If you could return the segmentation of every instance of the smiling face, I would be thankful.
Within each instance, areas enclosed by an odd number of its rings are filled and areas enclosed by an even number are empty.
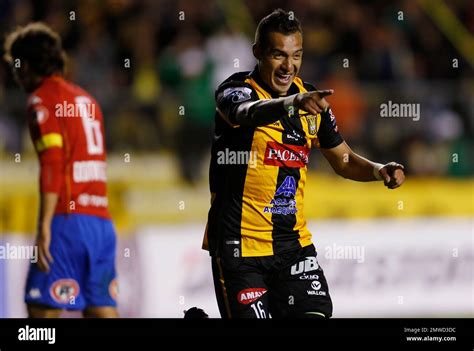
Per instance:
[[[261,48],[257,46],[253,47],[254,54],[258,61],[259,72],[262,79],[269,87],[281,96],[286,95],[294,79],[298,73],[301,67],[303,51],[302,44],[302,36],[300,32],[290,33],[286,35],[278,32],[269,32],[267,39],[267,44],[265,48]]]

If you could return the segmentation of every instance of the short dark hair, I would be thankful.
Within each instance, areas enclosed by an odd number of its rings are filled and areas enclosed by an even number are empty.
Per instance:
[[[259,23],[256,31],[255,38],[255,45],[260,48],[265,48],[268,44],[268,34],[271,32],[277,32],[286,35],[293,33],[298,32],[302,33],[302,29],[301,25],[299,21],[292,12],[287,12],[281,9],[277,9],[262,19]]]
[[[35,22],[18,28],[7,36],[4,46],[5,60],[11,64],[17,59],[20,59],[20,63],[26,61],[33,72],[41,76],[48,76],[59,71],[64,73],[66,58],[62,45],[60,36],[44,23],[39,22]]]

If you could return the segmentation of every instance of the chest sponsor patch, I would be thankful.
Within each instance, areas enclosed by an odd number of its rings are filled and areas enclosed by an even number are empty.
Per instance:
[[[308,162],[308,159],[310,150],[305,146],[298,146],[294,145],[282,144],[275,142],[268,142],[266,147],[264,160],[264,164],[269,165],[280,167],[299,168],[305,167]]]

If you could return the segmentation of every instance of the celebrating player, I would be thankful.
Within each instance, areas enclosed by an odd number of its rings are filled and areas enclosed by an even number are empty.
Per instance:
[[[303,55],[302,30],[298,20],[282,10],[277,10],[261,20],[257,28],[253,50],[258,63],[253,71],[235,73],[220,85],[216,92],[215,138],[213,143],[210,173],[211,204],[203,247],[210,250],[215,289],[220,313],[223,318],[310,317],[329,318],[332,314],[332,303],[324,273],[317,260],[317,254],[303,215],[303,203],[309,151],[313,147],[318,147],[338,175],[357,181],[383,180],[388,189],[398,188],[404,181],[403,165],[392,162],[384,165],[372,162],[354,153],[339,134],[335,118],[325,97],[332,94],[332,90],[318,90],[298,77]]]
[[[25,299],[30,317],[59,317],[62,310],[82,310],[85,317],[117,317],[116,298],[117,289],[115,265],[116,235],[108,212],[106,190],[106,160],[103,119],[98,103],[87,92],[64,79],[65,56],[59,35],[42,23],[32,23],[13,32],[7,38],[5,44],[5,59],[9,62],[16,82],[30,94],[27,109],[30,134],[40,162],[40,209],[36,243],[39,255],[37,264],[31,264],[26,284]]]

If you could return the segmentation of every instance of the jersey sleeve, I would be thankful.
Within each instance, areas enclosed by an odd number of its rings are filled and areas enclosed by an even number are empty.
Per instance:
[[[46,192],[59,193],[62,185],[64,170],[64,154],[63,149],[64,145],[63,134],[53,106],[49,105],[39,97],[33,97],[30,101],[27,111],[28,117],[28,124],[32,141],[39,158],[40,166],[40,192]]]
[[[233,127],[238,127],[239,123],[236,119],[236,114],[237,108],[241,103],[251,101],[257,101],[258,97],[256,93],[250,85],[244,82],[236,81],[231,81],[221,84],[218,88],[215,94],[217,112],[223,119]]]
[[[339,145],[344,141],[338,130],[336,119],[330,107],[326,112],[321,113],[321,120],[319,128],[317,134],[319,145],[319,147],[327,149],[333,148]]]

